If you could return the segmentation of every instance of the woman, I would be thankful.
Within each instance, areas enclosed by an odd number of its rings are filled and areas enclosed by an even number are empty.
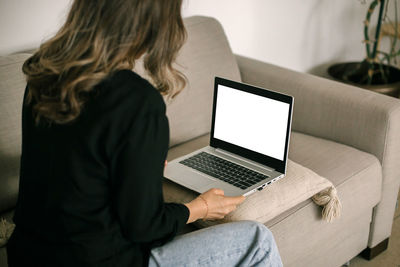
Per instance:
[[[185,78],[171,66],[185,39],[185,32],[180,12],[182,1],[174,0],[75,0],[64,25],[52,39],[43,44],[37,52],[24,63],[23,70],[28,79],[23,108],[23,136],[19,196],[14,219],[16,227],[7,247],[9,266],[149,266],[213,265],[218,266],[270,264],[280,265],[280,259],[272,235],[264,226],[249,222],[228,224],[174,238],[177,232],[187,223],[200,219],[221,219],[243,201],[243,197],[225,197],[223,191],[214,188],[187,204],[163,203],[161,180],[168,148],[169,132],[164,103],[160,94],[174,96],[185,86]],[[145,68],[152,80],[152,85],[131,71],[137,59],[143,55]]]

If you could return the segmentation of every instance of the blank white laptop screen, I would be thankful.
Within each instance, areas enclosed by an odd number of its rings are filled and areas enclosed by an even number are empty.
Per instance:
[[[216,138],[271,157],[280,160],[284,159],[285,146],[289,109],[289,104],[278,101],[221,85],[218,85],[218,90],[216,104],[214,132],[214,138]]]

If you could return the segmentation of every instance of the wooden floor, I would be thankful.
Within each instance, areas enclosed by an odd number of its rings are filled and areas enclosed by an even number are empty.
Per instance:
[[[400,207],[397,207],[394,217],[392,232],[391,236],[389,240],[389,245],[387,250],[383,252],[371,261],[368,261],[359,256],[353,258],[350,262],[350,267],[400,267]],[[399,191],[398,202],[400,204],[400,193]]]

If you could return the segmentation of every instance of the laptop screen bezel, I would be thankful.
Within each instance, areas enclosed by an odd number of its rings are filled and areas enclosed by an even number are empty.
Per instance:
[[[291,124],[292,115],[293,97],[291,96],[272,91],[258,87],[229,80],[219,77],[215,77],[212,117],[212,122],[210,140],[210,146],[212,147],[221,149],[238,155],[274,169],[281,173],[286,173],[286,167],[288,151],[288,147],[290,138]],[[215,138],[214,135],[215,119],[217,102],[218,88],[219,84],[225,86],[242,91],[258,95],[289,104],[288,121],[287,125],[284,155],[283,160],[281,160],[256,152],[222,140]]]

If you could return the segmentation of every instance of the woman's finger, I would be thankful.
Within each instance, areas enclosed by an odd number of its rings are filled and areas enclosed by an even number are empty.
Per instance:
[[[236,197],[225,197],[225,198],[228,204],[229,203],[231,205],[238,205],[244,201],[245,199],[245,197],[243,196],[238,196]]]
[[[216,188],[215,188],[213,192],[218,195],[224,196],[224,191],[222,189]]]

